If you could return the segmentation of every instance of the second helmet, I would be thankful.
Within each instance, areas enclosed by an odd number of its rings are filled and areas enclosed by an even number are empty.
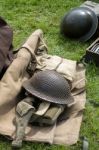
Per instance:
[[[63,17],[61,24],[61,34],[62,32],[65,36],[76,39],[80,41],[86,41],[90,39],[96,31],[98,24],[98,19],[95,13],[90,9],[86,7],[80,7],[76,8],[72,10]]]

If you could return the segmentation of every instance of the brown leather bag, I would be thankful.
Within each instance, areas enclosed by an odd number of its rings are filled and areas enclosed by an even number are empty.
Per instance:
[[[12,44],[13,36],[13,31],[12,29],[2,17],[0,17],[0,76],[1,78],[7,68],[10,64],[12,61],[13,57],[12,46],[13,48]]]

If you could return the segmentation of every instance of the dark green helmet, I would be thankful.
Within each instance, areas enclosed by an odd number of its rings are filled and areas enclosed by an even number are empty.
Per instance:
[[[80,41],[86,41],[90,39],[96,31],[98,24],[98,19],[95,13],[90,9],[86,7],[80,7],[76,8],[72,10],[63,17],[61,24],[61,34],[62,32],[65,36],[76,39]]]
[[[29,80],[24,82],[23,85],[23,86],[26,90],[27,91],[34,96],[35,96],[43,100],[48,101],[53,103],[62,104],[68,104],[74,101],[72,96],[71,95],[70,87],[67,80],[61,75],[57,72],[55,71],[45,70],[47,71],[41,71],[37,73],[35,73],[33,77]]]

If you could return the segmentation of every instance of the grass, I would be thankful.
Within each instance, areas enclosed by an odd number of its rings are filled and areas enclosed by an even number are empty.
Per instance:
[[[13,38],[14,36],[13,41],[14,49],[15,49],[19,48],[29,35],[36,29],[40,28],[43,30],[45,39],[47,44],[49,48],[49,54],[53,54],[61,56],[65,58],[71,59],[74,60],[79,60],[85,53],[86,49],[90,44],[91,42],[84,43],[80,43],[76,41],[73,41],[69,39],[61,37],[59,33],[59,28],[61,19],[64,14],[71,9],[78,6],[83,2],[85,1],[81,0],[27,0],[0,0],[0,15],[5,18],[5,19],[10,25],[13,29],[14,33]],[[88,138],[89,144],[89,149],[92,150],[98,150],[99,148],[99,94],[99,68],[97,68],[93,65],[88,65],[87,68],[86,75],[87,81],[86,85],[87,89],[87,97],[86,110],[85,110],[82,124],[80,134],[80,136],[85,136]],[[58,146],[54,145],[50,146],[45,144],[32,143],[28,142],[24,142],[23,146],[21,150],[75,150],[81,150],[82,142],[78,141],[78,143],[72,146]],[[6,139],[5,137],[0,136],[0,150],[10,150],[11,148],[11,141]],[[94,104],[97,102],[98,106]],[[91,103],[93,99],[94,103]]]

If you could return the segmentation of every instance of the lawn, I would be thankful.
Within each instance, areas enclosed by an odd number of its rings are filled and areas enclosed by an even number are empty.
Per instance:
[[[90,44],[93,41],[85,42],[87,43],[82,43],[68,39],[64,39],[59,33],[60,29],[60,22],[63,15],[68,11],[73,8],[79,6],[82,2],[83,4],[84,0],[0,0],[0,15],[5,18],[5,19],[10,25],[13,29],[14,33],[13,37],[13,41],[14,49],[15,49],[19,48],[29,35],[36,29],[40,28],[43,30],[44,34],[44,38],[48,46],[49,50],[49,54],[53,54],[61,56],[65,58],[71,59],[74,60],[80,60],[80,59],[85,53],[86,49]],[[88,138],[89,144],[89,149],[92,150],[98,150],[99,148],[99,69],[94,66],[96,65],[88,65],[86,68],[86,73],[87,83],[86,81],[87,97],[86,108],[84,113],[83,120],[80,132],[80,136],[85,136]],[[54,145],[50,146],[45,144],[32,143],[28,142],[24,142],[23,146],[21,150],[75,150],[81,150],[82,145],[82,141],[78,141],[78,143],[72,146],[58,146]],[[10,150],[11,148],[11,141],[8,140],[4,137],[0,136],[0,150]]]

